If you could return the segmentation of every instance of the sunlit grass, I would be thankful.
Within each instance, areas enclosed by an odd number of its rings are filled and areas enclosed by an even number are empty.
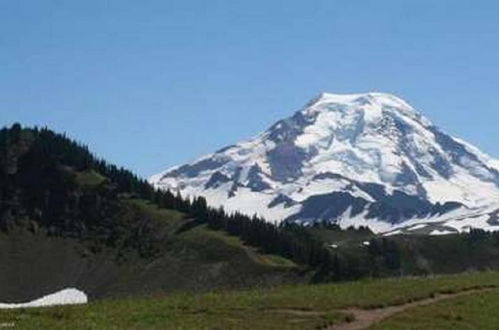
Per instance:
[[[311,329],[345,321],[347,316],[338,310],[353,306],[368,308],[405,303],[409,301],[430,297],[436,293],[455,292],[475,288],[499,285],[499,272],[483,272],[425,278],[385,279],[326,285],[302,285],[281,287],[269,290],[256,290],[217,292],[197,295],[193,294],[180,294],[167,297],[157,297],[115,300],[103,300],[86,305],[22,310],[0,311],[0,323],[14,322],[17,329],[221,329]]]
[[[372,329],[419,329],[423,330],[430,329],[499,329],[499,291],[476,293],[442,301],[429,305],[411,309],[390,318],[372,327]]]

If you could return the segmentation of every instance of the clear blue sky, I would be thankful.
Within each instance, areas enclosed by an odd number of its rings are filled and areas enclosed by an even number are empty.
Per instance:
[[[446,131],[472,142],[493,156],[499,155],[499,1],[438,0],[250,0],[150,0],[146,1],[110,0],[65,1],[61,0],[2,0],[0,4],[0,126],[8,125],[16,121],[26,124],[46,125],[86,143],[100,156],[145,176],[257,134],[275,121],[292,113],[321,91],[342,93],[372,91],[391,92],[405,98]]]

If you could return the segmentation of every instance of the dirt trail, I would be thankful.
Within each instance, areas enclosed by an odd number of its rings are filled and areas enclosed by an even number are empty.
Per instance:
[[[367,310],[356,308],[341,310],[344,313],[353,315],[355,319],[351,322],[334,325],[328,328],[328,330],[358,330],[365,329],[391,316],[411,308],[428,305],[443,300],[471,294],[496,290],[498,288],[492,288],[473,289],[449,294],[439,294],[434,297],[420,300],[396,306]]]

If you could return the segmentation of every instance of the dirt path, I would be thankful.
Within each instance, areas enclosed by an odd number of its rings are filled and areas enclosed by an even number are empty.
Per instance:
[[[328,328],[328,330],[356,330],[365,329],[391,316],[411,308],[428,305],[443,300],[448,299],[471,294],[495,290],[498,288],[482,288],[480,289],[473,289],[450,294],[439,294],[432,298],[428,298],[405,304],[396,306],[392,306],[376,309],[366,310],[355,308],[340,310],[344,313],[353,315],[355,319],[351,322],[334,325]]]

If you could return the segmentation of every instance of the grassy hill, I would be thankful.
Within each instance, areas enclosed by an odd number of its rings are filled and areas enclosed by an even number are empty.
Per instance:
[[[130,199],[125,202],[137,216],[150,217],[163,223],[162,227],[164,240],[161,253],[153,258],[141,258],[135,250],[125,251],[106,246],[95,247],[87,242],[75,239],[47,235],[43,232],[34,233],[23,228],[18,228],[8,233],[0,233],[0,292],[3,302],[21,301],[30,299],[68,287],[76,287],[86,292],[92,298],[115,296],[152,294],[162,292],[191,291],[201,291],[217,288],[232,288],[254,286],[266,286],[289,282],[298,281],[298,267],[291,261],[278,256],[261,254],[254,248],[245,245],[237,238],[221,232],[211,230],[203,226],[196,226],[188,231],[177,231],[190,221],[178,212],[162,210],[142,200]]]
[[[199,221],[190,202],[169,194],[156,191],[144,181],[129,172],[97,159],[84,147],[62,136],[45,129],[24,129],[15,124],[12,128],[0,130],[0,302],[14,302],[28,300],[68,287],[76,287],[84,291],[92,298],[167,293],[182,291],[203,291],[218,288],[233,288],[272,285],[306,280],[300,273],[302,268],[289,259],[268,253],[247,245],[242,240],[223,231],[216,231]]]

